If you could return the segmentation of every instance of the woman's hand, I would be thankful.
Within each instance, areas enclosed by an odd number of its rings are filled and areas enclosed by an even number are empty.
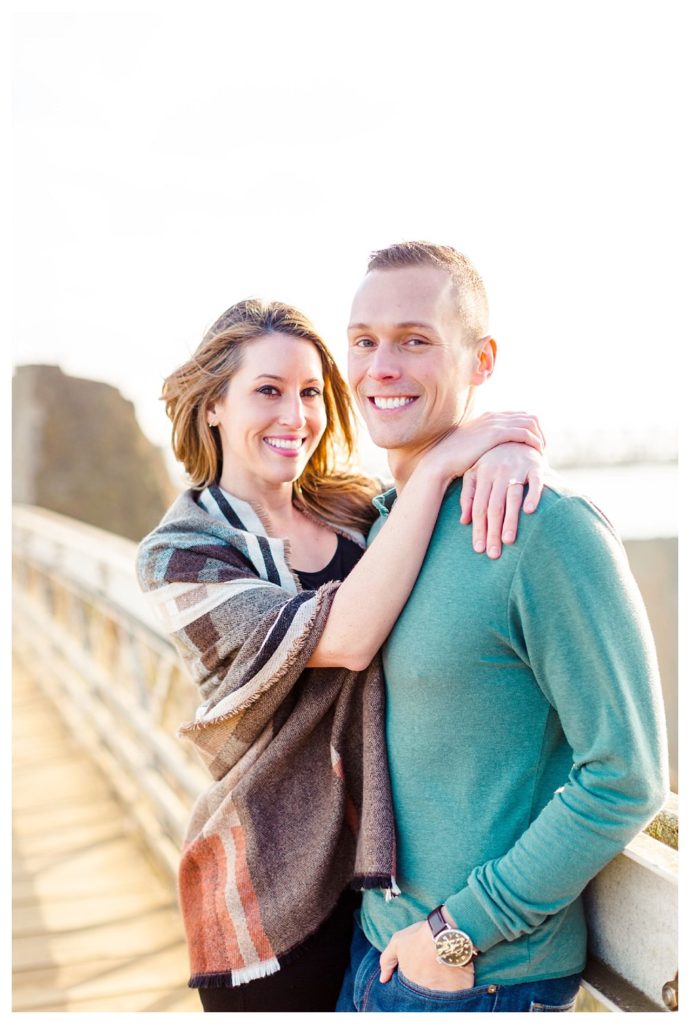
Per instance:
[[[462,476],[486,453],[498,446],[510,442],[515,442],[541,453],[544,449],[545,442],[537,417],[524,412],[504,413],[489,412],[484,414],[453,429],[431,447],[422,460],[423,468],[441,472],[448,484],[457,477]]]
[[[500,558],[502,542],[508,544],[516,539],[519,515],[521,508],[527,513],[534,512],[540,501],[547,461],[538,450],[523,443],[506,443],[487,451],[464,476],[460,502],[462,512],[460,523],[465,524],[473,523],[473,546],[476,552],[486,551],[490,558]],[[524,483],[529,485],[523,505]]]

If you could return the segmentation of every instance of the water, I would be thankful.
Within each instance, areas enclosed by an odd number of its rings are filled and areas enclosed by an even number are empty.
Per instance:
[[[589,497],[607,516],[624,539],[645,539],[678,536],[678,473],[676,464],[637,464],[620,466],[586,467],[558,471],[558,475],[572,488]]]
[[[568,487],[590,498],[614,525],[623,539],[646,539],[678,536],[678,466],[672,463],[639,463],[639,464],[559,469],[556,474]],[[374,447],[368,439],[360,436],[360,450],[363,468],[385,479],[390,477],[384,452]]]

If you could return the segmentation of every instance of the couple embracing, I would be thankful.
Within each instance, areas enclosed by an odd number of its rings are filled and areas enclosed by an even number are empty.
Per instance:
[[[651,631],[620,540],[604,516],[584,497],[544,483],[543,438],[536,418],[523,413],[472,415],[472,392],[492,374],[496,355],[483,282],[468,259],[448,246],[409,241],[375,252],[354,298],[349,326],[348,389],[322,338],[300,312],[281,303],[246,300],[228,309],[212,326],[191,359],[166,379],[163,394],[173,427],[173,447],[192,484],[140,546],[138,574],[200,691],[201,706],[180,732],[195,744],[213,780],[194,806],[180,865],[179,889],[194,986],[206,1011],[506,1011],[570,1009],[587,956],[581,890],[660,809],[667,787],[663,710]],[[354,430],[351,392],[374,443],[387,450],[394,486],[386,491],[353,468]]]

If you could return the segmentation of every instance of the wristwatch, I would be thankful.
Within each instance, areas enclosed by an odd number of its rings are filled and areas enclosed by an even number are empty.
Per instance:
[[[479,952],[474,946],[472,941],[466,933],[449,925],[444,916],[442,906],[439,906],[430,912],[427,918],[435,944],[438,963],[449,966],[460,967],[468,965]]]

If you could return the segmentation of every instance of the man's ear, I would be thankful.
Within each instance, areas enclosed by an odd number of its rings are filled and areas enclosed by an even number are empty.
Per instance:
[[[492,375],[495,364],[497,349],[495,339],[491,336],[486,336],[479,341],[475,355],[475,365],[471,380],[471,385],[479,385],[483,383]]]

